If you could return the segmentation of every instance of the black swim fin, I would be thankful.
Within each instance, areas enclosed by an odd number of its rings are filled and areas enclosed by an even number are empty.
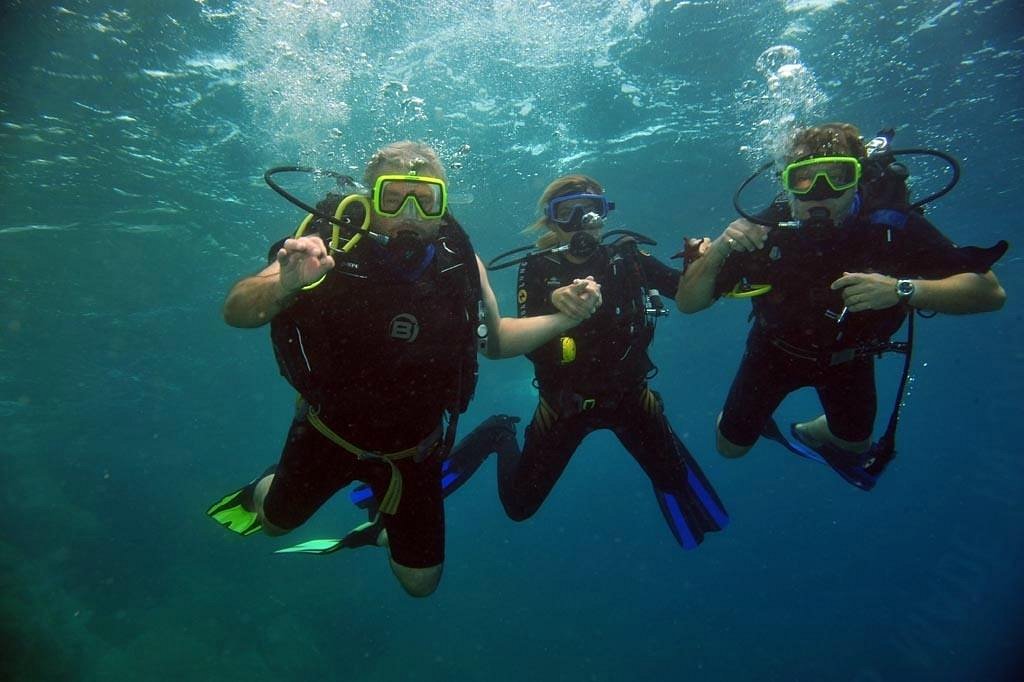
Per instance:
[[[457,443],[442,463],[442,477],[441,482],[444,498],[453,493],[468,481],[491,453],[500,453],[511,447],[518,453],[518,446],[516,440],[516,424],[520,421],[518,417],[498,414],[486,419]],[[350,492],[350,500],[359,508],[368,509],[377,504],[372,490],[368,484],[361,484]]]
[[[791,424],[789,437],[783,434],[774,419],[770,417],[763,430],[762,435],[780,444],[798,456],[827,465],[831,468],[847,482],[860,490],[869,491],[873,489],[885,468],[892,459],[891,453],[887,452],[883,444],[875,443],[864,453],[849,452],[828,443],[813,447],[802,440],[795,424]]]
[[[686,550],[695,549],[700,545],[706,533],[721,531],[728,526],[730,519],[721,501],[697,463],[678,437],[672,433],[677,449],[681,456],[686,467],[687,479],[683,488],[675,491],[662,491],[655,488],[655,494],[664,517],[678,543]]]

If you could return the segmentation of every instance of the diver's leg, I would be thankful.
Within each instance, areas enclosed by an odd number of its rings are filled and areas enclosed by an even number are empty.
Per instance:
[[[716,443],[718,452],[728,458],[737,458],[747,453],[758,440],[766,422],[786,396],[805,382],[801,370],[758,334],[752,332],[739,368],[730,388],[725,404],[716,424]]]
[[[394,574],[405,591],[413,597],[426,597],[433,593],[439,585],[443,569],[445,537],[445,525],[443,495],[441,488],[441,462],[435,457],[417,463],[410,458],[395,463],[402,477],[402,492],[396,513],[392,515],[380,513],[381,519],[387,535],[381,541],[389,547],[389,561]],[[386,484],[382,482],[374,486],[377,491]]]
[[[493,415],[482,422],[468,434],[459,440],[442,464],[442,489],[445,497],[449,496],[470,479],[490,454],[494,452],[507,459],[518,460],[519,450],[516,438],[516,425],[520,418],[506,415]]]
[[[281,535],[301,524],[333,494],[353,480],[354,457],[335,453],[336,447],[306,423],[303,415],[293,420],[279,462],[266,470],[255,480],[221,499],[207,510],[207,514],[231,531],[248,536],[261,530],[270,535]]]
[[[443,564],[424,568],[416,568],[404,566],[391,559],[390,564],[394,575],[405,591],[411,596],[419,598],[427,597],[433,594],[439,585],[443,571]]]
[[[801,441],[812,448],[819,448],[826,444],[830,444],[840,449],[858,454],[866,452],[871,446],[871,437],[853,441],[839,438],[830,431],[827,415],[823,414],[811,420],[792,425]]]
[[[801,440],[811,447],[820,447],[827,443],[843,450],[860,454],[867,451],[871,445],[873,428],[877,410],[877,397],[873,357],[866,356],[823,370],[821,379],[815,386],[825,413],[812,420],[793,425]]]
[[[518,456],[509,451],[499,453],[498,474],[499,495],[508,517],[516,522],[528,519],[539,509],[561,475],[579,444],[592,428],[583,414],[561,418],[548,401],[541,397],[532,421],[526,430],[522,455]]]
[[[716,419],[716,451],[724,457],[732,459],[738,458],[744,455],[753,447],[753,443],[749,445],[741,445],[731,442],[722,432],[721,427],[721,423],[724,411],[719,413]]]
[[[358,461],[355,456],[341,449],[318,432],[303,418],[296,418],[292,424],[279,462],[274,473],[263,477],[256,485],[253,496],[257,512],[268,535],[279,535],[288,532],[302,524],[334,494],[354,480]]]
[[[729,518],[724,506],[697,463],[670,426],[664,414],[663,404],[659,395],[645,386],[640,390],[638,399],[630,399],[618,412],[619,419],[613,430],[620,441],[643,469],[651,482],[664,517],[679,544],[686,549],[691,549],[700,544],[705,533],[721,530],[728,525]]]
[[[275,463],[247,485],[226,495],[208,508],[207,515],[229,530],[244,536],[248,536],[265,530],[264,522],[257,510],[256,493],[258,488],[261,497],[265,495],[277,467]],[[268,530],[268,534],[276,534],[276,528]]]
[[[255,483],[252,494],[253,503],[255,512],[265,534],[272,536],[278,536],[286,534],[288,530],[277,527],[268,520],[264,511],[266,498],[273,483],[276,471],[275,466],[275,472],[264,475]]]

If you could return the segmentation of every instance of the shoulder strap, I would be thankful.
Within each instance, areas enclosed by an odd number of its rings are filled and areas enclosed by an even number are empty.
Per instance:
[[[441,250],[448,253],[452,259],[449,267],[442,266],[441,276],[448,272],[454,275],[456,294],[461,296],[465,315],[465,328],[461,345],[462,360],[459,364],[455,387],[454,402],[449,411],[452,419],[449,423],[449,431],[454,431],[455,416],[466,410],[475,392],[478,375],[478,353],[485,348],[487,341],[487,327],[485,321],[486,308],[483,302],[482,285],[475,251],[466,232],[449,212],[444,219],[439,237]]]

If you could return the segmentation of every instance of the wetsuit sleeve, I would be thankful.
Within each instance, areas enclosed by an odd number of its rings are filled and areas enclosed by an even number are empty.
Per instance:
[[[670,298],[674,298],[678,288],[681,272],[667,265],[650,255],[640,252],[639,261],[649,288],[657,289],[661,295]]]
[[[749,280],[765,280],[763,260],[757,257],[763,252],[733,252],[716,276],[713,294],[716,299],[731,291],[745,278]],[[776,201],[755,215],[756,218],[775,224],[791,219],[791,212],[789,206],[783,201]],[[769,236],[765,246],[766,250],[771,248],[773,239],[771,231],[779,228],[770,228]]]
[[[916,214],[911,214],[905,226],[897,232],[902,242],[899,276],[938,279],[966,272],[983,273],[991,269],[992,265],[1002,257],[1008,246],[1004,240],[991,247],[981,248],[972,246],[958,247],[925,218]]]
[[[714,285],[713,294],[716,299],[733,289],[742,279],[745,275],[748,269],[749,254],[736,252],[730,255],[716,276]]]

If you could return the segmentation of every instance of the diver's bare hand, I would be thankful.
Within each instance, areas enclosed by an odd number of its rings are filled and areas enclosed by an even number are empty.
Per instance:
[[[868,310],[880,310],[893,307],[899,302],[899,297],[896,292],[896,279],[877,273],[852,273],[844,272],[843,276],[834,281],[831,285],[831,290],[841,290],[845,306],[852,312],[858,312]]]
[[[713,242],[709,237],[703,237],[699,238],[695,238],[694,241],[696,244],[697,253],[698,257],[703,257],[712,248]]]
[[[591,275],[584,279],[575,279],[573,283],[554,290],[551,295],[551,301],[557,310],[578,321],[582,321],[589,318],[603,302],[600,286]]]
[[[736,220],[729,224],[720,236],[713,241],[709,250],[714,249],[722,258],[726,258],[733,252],[752,252],[763,248],[767,237],[767,229],[763,226],[754,224],[742,218]]]
[[[280,267],[280,280],[282,288],[289,295],[302,287],[317,281],[328,271],[334,267],[335,263],[322,239],[316,235],[287,239],[275,257]]]

